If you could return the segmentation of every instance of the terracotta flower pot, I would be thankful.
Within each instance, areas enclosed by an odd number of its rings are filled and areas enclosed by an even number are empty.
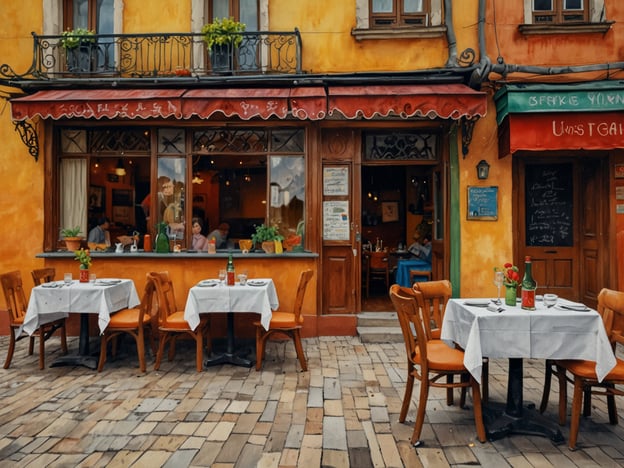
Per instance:
[[[82,237],[66,237],[62,240],[64,240],[66,247],[68,251],[72,251],[79,250],[82,241]]]
[[[270,254],[275,253],[275,242],[273,241],[264,241],[266,242],[262,242],[262,248],[265,252],[266,253]]]

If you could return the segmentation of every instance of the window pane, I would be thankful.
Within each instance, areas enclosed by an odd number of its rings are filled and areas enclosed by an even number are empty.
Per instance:
[[[304,233],[305,179],[305,159],[301,156],[271,156],[270,161],[270,196],[269,224],[278,226],[280,232],[286,240],[294,241],[298,236],[302,242]],[[303,245],[299,243],[294,245]]]
[[[60,198],[60,224],[59,229],[70,228],[80,226],[82,236],[86,237],[87,233],[87,163],[86,159],[61,159],[60,176],[59,185],[61,189]]]
[[[393,1],[391,0],[373,0],[372,3],[372,12],[375,13],[392,13],[393,11]]]
[[[533,11],[549,11],[553,10],[552,0],[533,0]]]
[[[583,0],[564,0],[564,9],[567,10],[582,10],[583,8]]]
[[[212,0],[212,7],[213,19],[218,18],[227,18],[231,16],[231,13],[229,7],[229,0]]]
[[[257,31],[259,27],[258,20],[258,11],[257,0],[240,0],[240,21],[246,25],[246,31]]]
[[[168,234],[173,241],[177,240],[183,245],[185,220],[184,215],[184,200],[186,165],[185,158],[177,158],[163,157],[158,159],[158,170],[157,189],[158,195],[156,216],[157,214],[157,222],[163,222],[167,224],[168,228]]]
[[[73,8],[72,29],[82,28],[89,29],[88,18],[88,0],[73,0]]]
[[[423,12],[423,0],[404,0],[403,3],[403,12],[406,13],[419,13]]]

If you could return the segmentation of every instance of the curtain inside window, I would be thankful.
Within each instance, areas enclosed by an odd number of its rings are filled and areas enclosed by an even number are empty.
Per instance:
[[[87,159],[62,159],[60,169],[60,229],[80,226],[82,231],[82,235],[87,236],[87,192],[86,188],[87,182]]]

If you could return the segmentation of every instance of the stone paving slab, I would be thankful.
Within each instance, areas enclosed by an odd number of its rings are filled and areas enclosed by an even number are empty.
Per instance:
[[[164,361],[159,371],[153,371],[153,357],[148,358],[148,371],[143,374],[137,370],[131,341],[122,341],[117,359],[108,359],[103,372],[77,367],[38,369],[38,355],[27,356],[27,348],[19,341],[11,368],[0,372],[0,468],[18,466],[224,467],[445,467],[483,466],[546,467],[624,466],[624,425],[609,426],[605,400],[594,396],[591,417],[582,419],[577,452],[537,436],[515,436],[481,444],[476,440],[470,396],[467,409],[446,405],[445,390],[431,390],[422,436],[425,445],[415,448],[410,445],[419,387],[417,382],[405,424],[398,421],[406,379],[403,343],[364,343],[357,337],[324,337],[303,339],[310,371],[300,372],[292,342],[269,342],[262,371],[223,365],[196,373],[193,347],[179,343],[174,361]],[[525,360],[525,402],[540,403],[544,372],[543,360]],[[506,394],[506,360],[490,360],[490,399],[503,402]],[[553,383],[546,416],[556,422],[558,393]],[[46,345],[46,363],[58,356],[58,337]],[[0,360],[7,353],[8,337],[0,337]],[[70,348],[77,349],[77,338],[69,339]],[[567,439],[569,427],[564,425],[562,432]]]

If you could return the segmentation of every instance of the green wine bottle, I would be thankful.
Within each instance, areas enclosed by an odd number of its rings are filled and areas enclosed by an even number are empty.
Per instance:
[[[226,284],[229,286],[234,286],[235,282],[235,269],[234,267],[232,254],[230,251],[228,258],[228,260],[226,270]]]
[[[532,273],[532,265],[530,256],[525,256],[525,270],[524,275],[521,286],[521,305],[522,309],[531,310],[536,310],[535,301],[535,293],[537,286],[537,284],[533,278]]]

